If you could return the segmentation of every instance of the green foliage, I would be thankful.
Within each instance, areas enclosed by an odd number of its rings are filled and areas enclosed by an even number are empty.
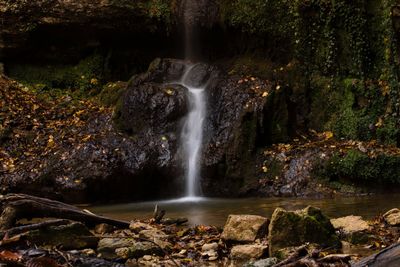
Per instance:
[[[80,93],[87,94],[97,93],[101,85],[104,72],[104,58],[101,56],[95,54],[82,60],[76,65],[45,66],[29,65],[14,65],[10,66],[9,73],[10,76],[21,82],[31,86],[35,89],[40,91],[47,90],[52,90],[56,88],[61,89],[65,89],[78,90]]]
[[[290,1],[283,0],[233,0],[226,0],[221,3],[222,17],[230,24],[234,26],[240,27],[245,31],[253,33],[267,33],[267,32],[279,34],[283,33],[283,31],[287,29],[287,23],[291,21],[286,19]]]
[[[356,0],[352,1],[342,0],[296,0],[292,1],[268,0],[220,0],[222,13],[222,18],[225,23],[255,35],[287,41],[290,45],[288,53],[294,55],[294,61],[300,63],[295,66],[300,70],[296,80],[290,85],[311,98],[311,108],[308,120],[311,128],[334,131],[336,136],[345,138],[367,140],[376,138],[380,141],[392,144],[398,142],[400,121],[400,97],[397,41],[392,19],[391,8],[398,3],[394,0]],[[370,130],[380,121],[384,122],[375,129]]]
[[[154,18],[168,22],[170,22],[171,12],[171,7],[170,2],[172,1],[160,0],[153,0],[148,2],[148,6],[147,6],[149,17]]]
[[[400,183],[400,179],[398,176],[400,169],[400,156],[381,154],[374,157],[371,157],[366,154],[361,152],[358,150],[350,150],[343,155],[335,154],[323,169],[323,176],[327,177],[332,181],[343,179],[352,181],[361,184],[386,184],[391,183],[396,184]]]

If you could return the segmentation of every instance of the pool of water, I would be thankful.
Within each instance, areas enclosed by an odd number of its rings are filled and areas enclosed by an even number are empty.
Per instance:
[[[396,207],[400,208],[400,194],[394,195],[379,195],[360,197],[345,197],[329,199],[309,199],[287,198],[257,198],[235,199],[195,198],[185,198],[173,200],[158,201],[98,206],[94,206],[89,208],[92,212],[113,218],[127,220],[152,218],[152,214],[155,206],[166,211],[165,217],[175,218],[178,217],[184,217],[188,218],[191,225],[196,225],[201,224],[210,225],[223,226],[229,214],[252,214],[270,217],[275,208],[280,207],[290,210],[300,209],[310,205],[321,208],[325,214],[332,218],[350,215],[359,215],[366,219],[370,219],[389,210]]]

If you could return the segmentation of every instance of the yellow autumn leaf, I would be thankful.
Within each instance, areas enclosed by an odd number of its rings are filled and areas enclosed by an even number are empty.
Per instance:
[[[88,141],[91,137],[91,135],[88,135],[83,138],[82,139],[83,143],[84,142]]]
[[[85,112],[84,110],[79,110],[81,111],[78,111],[74,114],[78,116]]]
[[[377,123],[374,125],[378,128],[379,128],[383,126],[383,122],[382,118],[379,118]]]
[[[267,97],[268,96],[268,92],[264,92],[262,95],[262,97]]]
[[[267,173],[268,172],[268,168],[265,166],[263,166],[262,169],[264,173]]]
[[[50,135],[47,143],[47,147],[51,148],[55,146],[54,137],[51,135]]]
[[[171,95],[175,94],[174,93],[174,91],[173,90],[169,88],[170,89],[167,89],[165,90],[166,94]]]
[[[90,81],[91,84],[93,85],[97,85],[98,84],[98,80],[96,78],[92,78]]]
[[[325,139],[330,139],[334,136],[333,132],[329,131],[325,132],[324,133]]]

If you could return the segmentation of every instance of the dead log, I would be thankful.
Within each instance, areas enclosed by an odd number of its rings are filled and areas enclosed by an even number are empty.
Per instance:
[[[9,194],[0,197],[0,203],[2,210],[0,218],[0,230],[6,230],[12,228],[18,220],[26,218],[26,219],[37,218],[52,218],[67,219],[84,223],[89,226],[95,226],[96,224],[105,223],[120,228],[129,228],[129,222],[120,220],[117,220],[101,216],[86,212],[74,206],[57,201],[24,194]]]
[[[373,255],[363,259],[357,262],[352,264],[353,267],[362,267],[366,266],[371,267],[379,267],[396,266],[400,266],[400,243],[398,243],[388,247],[381,251]]]
[[[71,223],[71,221],[63,219],[55,219],[57,220],[52,220],[26,225],[11,228],[5,231],[0,231],[0,238],[4,238],[5,236],[9,237],[26,232],[28,231],[41,229],[44,228],[51,226],[55,226],[64,225]]]

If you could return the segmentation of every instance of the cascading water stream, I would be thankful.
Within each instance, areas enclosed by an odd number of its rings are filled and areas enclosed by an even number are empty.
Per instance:
[[[194,67],[189,67],[182,78],[181,83],[184,86],[188,89],[189,108],[189,112],[185,120],[181,136],[182,147],[184,154],[184,163],[185,173],[186,191],[185,193],[186,197],[192,198],[200,195],[201,193],[199,182],[200,182],[200,158],[203,139],[203,124],[206,115],[205,92],[205,86],[195,87],[189,83],[187,78]]]

